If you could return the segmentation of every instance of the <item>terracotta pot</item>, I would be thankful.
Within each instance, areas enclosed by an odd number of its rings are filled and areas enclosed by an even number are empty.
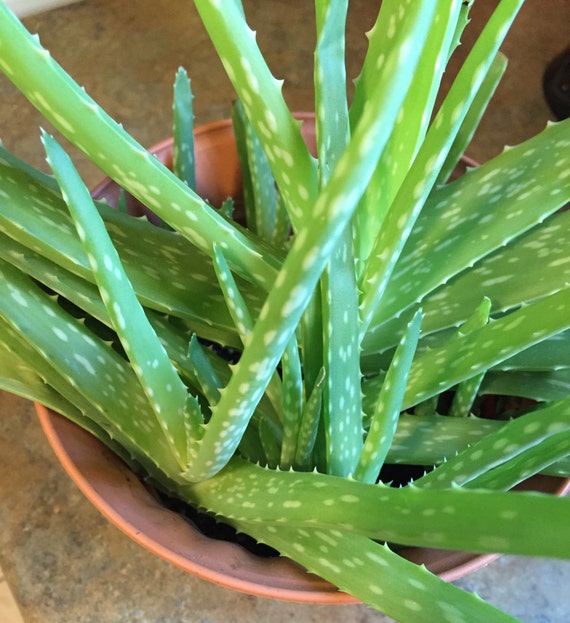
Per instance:
[[[49,442],[65,470],[93,505],[116,526],[136,542],[162,558],[188,572],[217,584],[253,595],[297,602],[328,604],[354,603],[358,601],[316,576],[308,573],[299,565],[285,558],[260,558],[235,543],[208,538],[177,514],[160,505],[139,480],[118,458],[93,436],[56,413],[36,404],[40,422]],[[198,192],[218,207],[227,197],[240,195],[240,170],[230,121],[223,121],[199,128],[196,133],[196,147]],[[467,553],[423,548],[403,548],[399,553],[415,563],[422,563],[445,580],[453,581],[483,566],[498,556],[494,555],[475,555]],[[560,495],[568,483],[556,478],[535,477],[527,486]],[[118,187],[107,178],[93,190],[95,198],[105,198],[112,204],[118,199]],[[160,160],[171,166],[172,140],[167,140],[155,146],[152,150]],[[308,145],[314,147],[314,126],[311,115],[298,115],[306,121],[303,130]],[[139,214],[145,211],[137,202],[130,200],[129,211]]]

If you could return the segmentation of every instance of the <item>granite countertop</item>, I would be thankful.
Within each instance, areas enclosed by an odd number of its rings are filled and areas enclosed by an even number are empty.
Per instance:
[[[191,577],[139,548],[98,514],[75,488],[52,454],[29,401],[0,392],[0,565],[12,589],[26,623],[191,623],[242,623],[251,621],[378,622],[390,620],[360,605],[333,607],[282,603],[235,593]],[[184,65],[192,78],[198,124],[227,117],[233,92],[191,5],[175,0],[87,0],[25,20],[29,28],[37,32],[52,54],[120,121],[146,146],[169,135],[171,86],[176,67]],[[550,115],[539,86],[546,62],[566,46],[570,13],[567,0],[528,0],[504,48],[511,61],[509,72],[469,153],[480,161],[498,152],[504,144],[514,144],[543,128]],[[570,615],[570,563],[504,557],[457,583],[530,623],[564,623]],[[294,109],[311,110],[312,15],[310,2],[299,0],[282,3],[275,0],[252,0],[244,4],[277,76],[286,78],[285,94]],[[5,79],[0,76],[0,136],[9,149],[38,166],[43,164],[38,127],[46,124]],[[354,76],[367,42],[358,33],[372,25],[373,13],[371,0],[351,0],[348,74]],[[78,153],[71,152],[88,185],[93,185],[102,175]],[[496,1],[477,0],[473,23],[474,30]]]

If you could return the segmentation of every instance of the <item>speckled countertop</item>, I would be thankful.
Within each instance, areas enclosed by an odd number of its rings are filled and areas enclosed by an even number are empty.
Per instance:
[[[337,607],[288,604],[234,593],[189,576],[139,548],[103,519],[85,500],[59,466],[41,432],[30,402],[0,392],[0,564],[15,596],[26,623],[226,623],[302,621],[306,623],[352,621],[366,623],[390,620],[359,605]],[[104,107],[145,145],[151,145],[169,134],[171,85],[176,68],[183,64],[192,76],[198,124],[226,117],[233,94],[190,2],[173,0],[86,0],[80,3],[25,20],[29,28],[38,33],[52,53]],[[514,144],[540,130],[551,116],[541,93],[541,76],[547,61],[569,44],[570,8],[569,0],[528,0],[503,49],[511,59],[508,73],[469,152],[479,161],[497,153],[504,144]],[[457,583],[531,623],[564,623],[570,620],[570,563],[504,557]],[[275,74],[286,79],[285,93],[293,109],[311,110],[312,13],[309,0],[246,0],[246,9]],[[41,166],[43,160],[37,127],[45,123],[4,78],[0,78],[0,135],[5,144],[23,158]],[[372,24],[375,1],[351,0],[348,72],[354,77],[366,43],[360,33]],[[476,30],[497,0],[476,0],[472,29]],[[74,151],[76,163],[90,186],[102,175]]]

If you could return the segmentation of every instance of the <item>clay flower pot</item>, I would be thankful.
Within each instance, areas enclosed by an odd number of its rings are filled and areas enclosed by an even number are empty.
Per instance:
[[[352,596],[339,592],[336,587],[307,572],[299,565],[286,558],[261,558],[234,543],[206,537],[178,514],[161,505],[134,474],[116,456],[94,437],[60,415],[40,405],[35,405],[41,425],[51,446],[65,470],[92,504],[117,527],[143,547],[191,574],[229,588],[258,596],[305,603],[338,604],[357,602]],[[231,123],[224,121],[198,128],[195,139],[197,168],[198,192],[215,206],[219,206],[228,196],[239,196],[241,176]],[[416,563],[421,563],[444,579],[452,581],[487,564],[497,556],[419,548],[401,548],[401,555]],[[551,493],[562,494],[569,483],[557,478],[534,477],[527,486]],[[107,178],[93,190],[94,197],[116,204],[120,189]],[[166,140],[150,150],[167,165],[172,164],[172,140]],[[305,120],[303,131],[308,145],[314,145],[314,127],[312,115],[298,115]],[[146,210],[130,198],[129,211],[140,215]]]

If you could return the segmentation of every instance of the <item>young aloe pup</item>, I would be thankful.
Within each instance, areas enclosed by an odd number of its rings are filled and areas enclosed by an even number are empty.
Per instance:
[[[567,260],[570,212],[557,212],[570,198],[570,122],[560,122],[450,183],[449,179],[506,67],[498,50],[522,0],[502,0],[471,50],[454,83],[436,110],[442,75],[466,25],[471,2],[426,0],[382,2],[352,101],[347,101],[343,43],[348,0],[316,0],[315,111],[317,158],[312,156],[250,29],[239,1],[196,0],[195,4],[239,97],[233,119],[243,172],[246,228],[233,219],[231,200],[216,210],[196,193],[192,139],[192,97],[185,73],[178,72],[175,88],[175,172],[167,170],[99,107],[1,4],[0,9],[0,67],[45,117],[107,174],[169,225],[163,229],[92,200],[67,154],[50,134],[41,135],[53,177],[43,175],[2,150],[0,164],[0,386],[48,405],[93,433],[156,486],[220,517],[398,621],[509,621],[513,618],[400,557],[390,544],[570,558],[568,498],[509,491],[535,473],[570,476],[570,265]],[[489,393],[528,397],[530,409],[491,421],[479,418],[481,397]],[[382,467],[399,463],[423,466],[426,475],[397,489],[381,481]]]

